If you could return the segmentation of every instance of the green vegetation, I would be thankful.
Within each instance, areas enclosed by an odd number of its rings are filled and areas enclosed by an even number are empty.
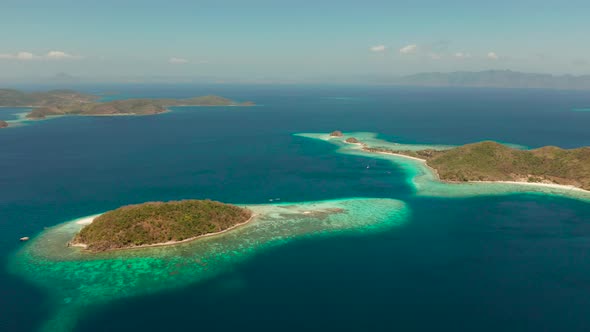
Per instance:
[[[212,95],[208,96],[203,96],[180,100],[178,101],[179,105],[183,104],[184,105],[191,105],[208,106],[231,105],[235,105],[236,103],[229,99],[217,96]]]
[[[99,102],[57,105],[37,108],[27,114],[27,118],[34,119],[41,119],[47,116],[65,115],[151,115],[161,113],[166,111],[167,107],[176,106],[250,106],[255,105],[251,102],[237,103],[229,99],[216,96],[204,96],[185,99],[134,99],[120,100],[108,102]]]
[[[123,100],[101,103],[88,103],[50,106],[37,108],[31,111],[26,117],[30,119],[41,119],[48,116],[65,115],[146,115],[162,113],[167,109],[158,100],[142,99],[131,99],[129,100]]]
[[[586,147],[568,150],[550,146],[532,150],[517,150],[495,142],[488,141],[466,145],[448,150],[397,151],[375,148],[366,148],[367,151],[380,152],[392,152],[425,159],[428,165],[437,171],[440,179],[448,181],[511,181],[552,183],[566,185],[572,185],[583,189],[590,190],[590,147]]]
[[[42,119],[48,116],[71,115],[150,115],[165,112],[167,107],[176,106],[253,106],[254,102],[247,102],[239,103],[226,98],[211,95],[182,99],[134,99],[105,102],[97,102],[98,96],[84,94],[68,90],[57,90],[46,92],[34,92],[30,93],[7,89],[0,89],[0,106],[29,107],[35,108],[26,117],[30,119]]]
[[[76,245],[84,244],[90,251],[102,251],[165,243],[173,241],[181,241],[207,234],[220,232],[247,221],[252,217],[252,213],[244,208],[208,200],[183,200],[185,201],[159,202],[150,202],[142,204],[125,206],[106,213],[98,217],[89,225],[85,227],[76,235],[71,244]]]

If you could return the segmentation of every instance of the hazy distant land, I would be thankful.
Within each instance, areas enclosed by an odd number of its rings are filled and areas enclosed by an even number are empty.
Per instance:
[[[507,70],[488,70],[484,71],[425,72],[405,75],[382,74],[350,75],[340,75],[322,78],[318,77],[311,77],[304,82],[316,84],[360,84],[398,86],[451,87],[477,87],[500,88],[552,89],[559,90],[590,90],[590,75],[556,75],[540,73],[530,73]],[[61,73],[55,76],[43,78],[14,78],[4,84],[14,81],[24,84],[33,82],[45,84],[49,86],[57,84],[87,84],[91,83],[110,84],[119,84],[133,81],[148,84],[209,84],[215,81],[209,77],[193,76],[162,76],[154,77],[144,76],[101,78],[97,77],[76,77],[65,73]],[[241,84],[245,83],[252,84],[298,84],[303,82],[295,80],[246,80],[235,78],[227,78],[225,82]]]
[[[573,75],[564,75],[558,76],[549,74],[529,73],[518,72],[509,70],[490,70],[475,72],[461,71],[445,73],[437,72],[421,73],[395,78],[382,78],[383,83],[387,83],[396,85],[415,86],[444,87],[482,87],[505,88],[535,88],[548,89],[571,90],[590,90],[590,75],[575,76]]]
[[[11,107],[29,107],[33,109],[25,116],[29,119],[43,119],[49,116],[78,115],[110,116],[121,115],[148,115],[161,113],[166,111],[168,107],[175,106],[253,106],[253,102],[238,102],[218,96],[203,96],[184,99],[132,99],[103,102],[98,101],[101,97],[94,95],[86,94],[70,90],[56,90],[45,92],[25,92],[9,89],[0,89],[0,106]]]

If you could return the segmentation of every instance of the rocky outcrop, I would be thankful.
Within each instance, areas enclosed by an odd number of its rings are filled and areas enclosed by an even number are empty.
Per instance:
[[[0,120],[0,128],[4,128],[8,127],[8,123],[6,121]]]
[[[335,131],[334,131],[331,133],[330,134],[331,137],[342,137],[343,135],[343,133],[341,131],[337,130]]]
[[[360,143],[356,138],[352,137],[348,138],[344,141],[348,143],[355,144]]]

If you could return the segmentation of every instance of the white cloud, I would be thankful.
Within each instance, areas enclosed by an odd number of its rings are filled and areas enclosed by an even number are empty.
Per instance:
[[[32,53],[26,52],[19,52],[15,54],[0,54],[0,59],[19,60],[31,60],[35,57]]]
[[[64,59],[72,58],[76,58],[76,57],[72,55],[62,51],[51,51],[47,53],[45,57],[49,59],[53,59],[57,60]]]
[[[371,46],[370,51],[375,52],[384,52],[386,50],[386,46],[384,45],[377,45],[372,47]]]
[[[433,60],[440,60],[442,57],[442,55],[436,53],[432,53],[428,56]]]
[[[32,53],[24,51],[13,54],[0,54],[0,59],[15,60],[23,61],[36,60],[53,60],[74,59],[79,59],[82,57],[72,55],[62,51],[51,51],[44,55],[36,55]]]
[[[35,57],[32,53],[26,52],[20,52],[16,54],[15,58],[21,60],[31,60]]]
[[[461,59],[471,58],[471,54],[462,52],[458,52],[454,54],[455,59],[456,58]]]
[[[408,45],[403,47],[398,51],[402,54],[410,54],[416,52],[418,46],[415,44],[410,44],[412,45]]]
[[[499,58],[499,56],[494,52],[490,52],[487,54],[487,58],[493,60],[498,60]]]
[[[172,64],[185,64],[189,62],[187,59],[175,57],[173,57],[169,59],[169,63]]]

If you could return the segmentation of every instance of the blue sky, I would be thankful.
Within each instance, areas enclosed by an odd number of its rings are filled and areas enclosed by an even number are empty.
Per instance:
[[[151,76],[182,77],[199,77],[215,81],[327,81],[343,79],[352,80],[429,71],[506,69],[559,74],[590,74],[590,1],[483,1],[443,1],[425,0],[403,1],[308,1],[219,0],[215,1],[128,1],[0,0],[0,74],[3,78],[51,76],[61,72],[82,77],[125,78]]]

